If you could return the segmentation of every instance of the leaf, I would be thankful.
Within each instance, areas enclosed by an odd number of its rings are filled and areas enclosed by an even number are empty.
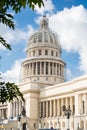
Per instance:
[[[0,43],[7,48],[7,49],[12,50],[10,44],[9,44],[5,41],[3,37],[0,36]]]
[[[18,86],[13,83],[8,83],[10,82],[4,83],[6,82],[0,82],[0,103],[2,103],[2,104],[8,101],[10,102],[11,101],[15,98],[18,100],[20,97],[21,99],[21,100],[25,101],[23,97],[23,95],[19,90]]]

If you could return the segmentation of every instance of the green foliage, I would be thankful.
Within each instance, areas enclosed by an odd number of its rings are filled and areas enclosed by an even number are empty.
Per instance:
[[[7,40],[4,40],[4,38],[0,36],[0,43],[8,49],[11,50],[11,46],[5,41]]]
[[[26,8],[27,4],[32,10],[34,10],[36,5],[38,5],[38,7],[41,7],[43,5],[44,6],[43,0],[0,0],[0,22],[4,24],[10,28],[14,30],[15,26],[13,20],[14,16],[13,18],[12,14],[9,14],[7,13],[10,7],[15,13],[16,13],[20,12],[22,8]],[[7,43],[6,42],[3,37],[0,36],[0,43],[2,43],[7,49],[11,50],[11,46],[8,44]],[[6,47],[6,43],[8,45]]]
[[[0,103],[4,104],[5,102],[9,101],[9,102],[13,100],[14,98],[19,99],[20,98],[24,101],[23,95],[19,90],[18,86],[13,83],[8,83],[10,82],[4,83],[6,82],[0,82]]]

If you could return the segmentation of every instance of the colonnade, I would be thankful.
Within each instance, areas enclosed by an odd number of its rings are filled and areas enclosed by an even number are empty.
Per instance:
[[[25,64],[23,68],[24,70],[24,76],[33,75],[53,75],[60,76],[64,76],[64,65],[60,64],[61,63],[49,62],[32,62],[34,63],[29,63]]]
[[[71,115],[72,114],[75,114],[75,101],[74,96],[70,96],[72,97],[69,97],[58,99],[48,101],[44,101],[39,103],[39,111],[40,113],[39,114],[40,118],[51,117],[63,116],[64,114],[64,112],[62,110],[63,105],[67,106],[66,107],[70,106],[70,108],[72,111]]]
[[[10,103],[10,115],[11,113],[10,117],[13,118],[18,116],[18,114],[21,114],[22,110],[23,105],[24,107],[24,102],[20,101],[22,100],[16,100],[18,101],[14,101]]]

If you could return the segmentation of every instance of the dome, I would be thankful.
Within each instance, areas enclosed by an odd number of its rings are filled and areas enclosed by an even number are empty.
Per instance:
[[[55,34],[49,29],[48,24],[48,20],[44,15],[40,22],[40,29],[30,37],[28,44],[27,49],[29,49],[33,47],[33,48],[38,46],[39,47],[41,46],[46,47],[44,46],[58,49],[60,49],[60,46],[58,38],[56,34]]]
[[[61,58],[61,52],[60,43],[56,35],[51,31],[50,30],[48,26],[48,20],[44,15],[40,22],[40,29],[31,36],[29,40],[26,52],[26,56],[27,56],[25,60],[23,61],[22,66],[22,82],[28,82],[26,81],[34,82],[43,83],[47,85],[47,84],[51,84],[51,85],[59,83],[64,82],[65,76],[64,77],[65,71],[65,64]]]

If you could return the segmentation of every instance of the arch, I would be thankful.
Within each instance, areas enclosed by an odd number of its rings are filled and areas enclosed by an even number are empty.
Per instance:
[[[23,125],[22,130],[26,130],[26,123],[23,123]]]

